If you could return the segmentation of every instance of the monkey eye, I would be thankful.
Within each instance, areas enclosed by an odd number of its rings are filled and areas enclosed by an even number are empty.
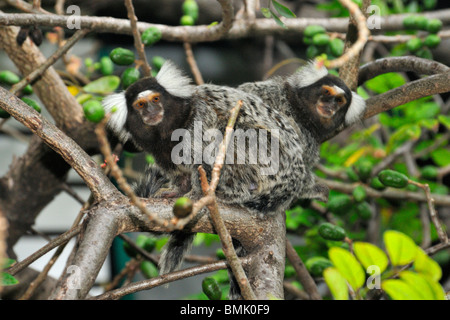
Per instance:
[[[341,96],[337,96],[339,97],[336,97],[336,102],[340,105],[344,104],[345,102],[345,98]]]
[[[152,98],[152,102],[159,102],[160,98],[159,96],[155,96]]]
[[[135,103],[135,108],[140,109],[144,107],[145,105],[146,104],[142,101],[137,101],[139,102]]]
[[[326,87],[322,87],[322,91],[323,95],[327,95],[327,96],[331,95],[331,91],[327,88]]]

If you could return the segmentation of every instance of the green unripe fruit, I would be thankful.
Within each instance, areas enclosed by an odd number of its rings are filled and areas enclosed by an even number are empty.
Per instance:
[[[306,27],[304,31],[304,36],[307,37],[311,38],[315,35],[320,33],[324,33],[326,32],[325,28],[319,25],[310,25]]]
[[[30,84],[26,85],[22,91],[24,94],[29,95],[33,94],[33,90]]]
[[[180,20],[180,24],[184,26],[193,26],[195,23],[194,19],[193,18],[193,17],[187,15],[183,15],[185,16],[182,16]]]
[[[202,289],[206,296],[211,300],[220,300],[222,296],[222,293],[219,286],[217,282],[214,278],[210,277],[206,277],[202,282]]]
[[[425,48],[422,48],[415,53],[416,55],[417,56],[422,58],[431,60],[433,59],[433,55],[429,48],[423,47]]]
[[[363,201],[365,202],[358,203],[355,207],[355,209],[357,213],[362,219],[367,220],[371,218],[372,217],[372,213],[370,205],[367,202]]]
[[[111,59],[115,64],[120,65],[128,65],[132,64],[135,60],[135,55],[133,54],[135,53],[130,50],[123,48],[116,48],[111,51],[110,56]]]
[[[382,184],[378,177],[373,177],[370,183],[370,185],[371,187],[376,190],[380,190],[380,191],[385,189],[386,188],[384,184]]]
[[[354,182],[359,181],[359,177],[355,171],[354,171],[352,167],[348,167],[347,169],[346,167],[346,171],[347,177],[348,177],[350,181]]]
[[[183,2],[182,9],[184,15],[191,16],[195,22],[198,18],[198,11],[199,13],[198,5],[195,0],[187,0]]]
[[[225,253],[224,255],[223,249],[218,249],[217,248],[216,253],[217,258],[222,260],[226,258]]]
[[[418,38],[413,38],[409,40],[408,40],[406,44],[407,49],[411,52],[415,52],[419,50],[422,46],[422,40]]]
[[[346,235],[345,231],[344,229],[340,227],[327,222],[326,223],[322,223],[319,227],[318,232],[321,237],[327,240],[337,241],[341,241],[345,239]]]
[[[304,44],[308,45],[312,45],[312,39],[313,38],[304,36],[303,39]]]
[[[122,87],[125,89],[138,80],[139,80],[140,76],[140,73],[138,69],[131,67],[123,71],[121,78]]]
[[[366,197],[366,191],[364,187],[362,186],[357,186],[353,191],[353,196],[355,200],[355,201],[360,202],[364,201]]]
[[[356,167],[357,173],[361,181],[367,181],[370,177],[370,176],[373,166],[372,162],[368,160],[360,160],[356,165]]]
[[[0,72],[0,82],[10,85],[13,85],[19,82],[20,81],[20,77],[14,73],[8,70],[5,70]]]
[[[327,206],[328,210],[333,213],[337,215],[342,215],[346,213],[350,208],[352,204],[352,200],[349,196],[344,194],[345,195],[336,195],[334,196],[328,201]]]
[[[407,176],[399,172],[391,170],[382,170],[378,175],[379,180],[386,186],[396,188],[403,188],[407,186],[408,184],[408,180],[409,180]]]
[[[105,112],[103,107],[101,103],[97,100],[89,100],[83,104],[83,109],[86,119],[95,123],[97,123],[101,121],[104,117],[105,116]]]
[[[22,101],[23,101],[28,105],[38,112],[39,113],[41,113],[41,108],[37,102],[32,99],[26,97],[22,97]]]
[[[426,27],[426,31],[427,31],[431,33],[435,33],[439,32],[442,28],[443,24],[441,20],[437,19],[431,19],[427,21]]]
[[[148,279],[156,277],[160,274],[159,273],[158,268],[151,262],[146,260],[142,262],[141,261],[140,267],[141,271],[146,278]]]
[[[146,236],[146,235],[141,234],[139,235],[138,235],[135,242],[137,246],[138,246],[148,252],[151,253],[154,249],[156,245],[156,239],[151,237]]]
[[[313,257],[309,259],[305,262],[305,265],[307,269],[313,276],[317,277],[322,276],[323,271],[327,268],[333,266],[332,262],[329,260],[323,257],[317,256],[319,257]]]
[[[330,41],[330,36],[329,38],[328,34],[322,33],[317,33],[319,34],[315,34],[312,39],[313,40],[313,44],[317,46],[322,46],[327,45]]]
[[[142,43],[147,46],[153,45],[154,44],[160,40],[162,36],[162,33],[160,29],[156,27],[150,27],[143,32],[141,36]]]
[[[422,177],[428,179],[435,179],[438,175],[438,169],[434,166],[429,165],[422,168],[421,173]]]
[[[320,50],[315,46],[313,45],[309,45],[306,50],[306,54],[308,58],[308,59],[312,59],[320,54]]]
[[[423,4],[425,9],[428,10],[432,9],[436,6],[437,2],[437,0],[423,0]]]
[[[165,59],[163,57],[159,56],[154,56],[152,59],[152,63],[154,67],[158,70],[160,69],[165,62]]]
[[[427,36],[424,41],[424,45],[429,48],[433,48],[437,47],[440,43],[441,42],[441,38],[437,35],[435,34],[431,34]]]
[[[428,23],[428,19],[423,16],[415,16],[415,20],[414,20],[416,28],[417,29],[422,30],[426,30]]]
[[[192,212],[193,204],[191,200],[186,197],[182,197],[177,199],[174,205],[173,210],[174,215],[178,218],[182,218],[186,217]]]
[[[114,64],[112,60],[107,56],[103,56],[100,60],[100,70],[103,75],[109,75],[113,74],[114,68]]]
[[[343,54],[345,45],[344,41],[338,38],[334,38],[336,39],[331,40],[329,44],[330,50],[333,55],[337,57],[341,56]]]
[[[404,17],[403,24],[406,29],[414,29],[416,28],[415,21],[416,20],[415,16],[412,16],[412,15],[405,18]]]

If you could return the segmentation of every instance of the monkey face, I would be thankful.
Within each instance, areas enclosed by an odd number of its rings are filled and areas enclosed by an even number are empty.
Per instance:
[[[164,112],[161,101],[162,97],[160,93],[149,90],[147,90],[140,93],[132,104],[132,108],[139,114],[142,121],[145,125],[151,126],[155,126],[163,120]]]
[[[329,119],[333,117],[339,110],[344,109],[348,106],[348,95],[341,87],[334,85],[327,84],[323,84],[319,89],[318,99],[315,105],[316,111],[319,116],[325,119]]]

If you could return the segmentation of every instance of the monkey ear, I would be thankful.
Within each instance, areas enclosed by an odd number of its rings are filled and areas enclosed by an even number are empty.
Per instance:
[[[350,125],[353,124],[359,120],[365,111],[366,107],[366,104],[364,99],[356,93],[352,91],[352,98],[351,103],[348,109],[345,117],[345,121],[346,125]]]
[[[306,65],[289,77],[287,80],[290,85],[295,88],[302,88],[311,85],[328,75],[328,71],[323,64],[319,64],[315,61],[309,61]]]
[[[111,116],[108,122],[108,126],[120,140],[121,142],[125,142],[128,140],[129,134],[124,128],[126,121],[128,112],[127,108],[125,95],[125,91],[121,91],[123,92],[112,94],[107,96],[103,99],[102,104],[106,113],[111,113]]]
[[[171,61],[167,60],[163,65],[156,76],[157,82],[168,92],[172,95],[183,98],[188,98],[193,94],[195,87],[192,83],[192,80],[187,76]]]

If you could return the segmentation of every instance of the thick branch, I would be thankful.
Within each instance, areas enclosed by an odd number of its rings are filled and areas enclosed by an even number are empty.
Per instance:
[[[230,2],[221,0],[224,16],[222,23],[211,27],[205,25],[188,27],[182,26],[171,26],[141,22],[137,22],[140,33],[152,26],[158,27],[162,32],[162,40],[195,42],[214,41],[223,38],[233,39],[251,36],[273,35],[277,34],[296,35],[302,32],[308,25],[315,24],[325,27],[328,31],[347,32],[348,18],[307,18],[285,19],[286,29],[277,25],[273,19],[257,19],[251,26],[244,20],[239,20],[232,23],[232,7]],[[68,16],[35,14],[1,14],[0,16],[0,25],[30,26],[34,25],[52,27],[59,26],[66,29]],[[99,33],[132,34],[129,20],[105,17],[80,16],[81,28],[86,28]],[[404,30],[403,19],[410,14],[399,14],[380,18],[382,29],[372,31],[379,32]],[[444,24],[450,23],[450,9],[423,13],[425,17],[441,19]]]

